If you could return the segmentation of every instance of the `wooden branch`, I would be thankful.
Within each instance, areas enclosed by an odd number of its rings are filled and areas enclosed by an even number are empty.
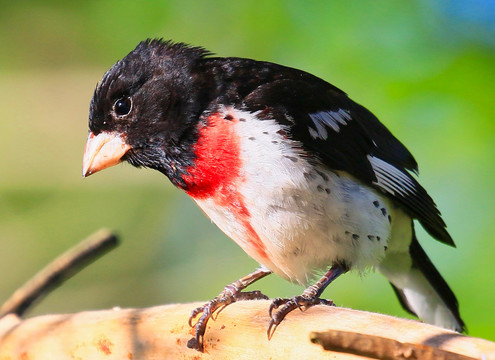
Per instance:
[[[104,311],[83,312],[75,314],[41,316],[26,320],[19,318],[34,301],[50,291],[117,244],[117,238],[106,231],[99,231],[58,258],[17,291],[0,309],[0,360],[29,359],[33,358],[54,360],[70,358],[85,359],[143,359],[147,358],[166,359],[280,359],[301,358],[330,359],[435,359],[462,360],[495,358],[495,343],[480,339],[472,338],[418,322],[341,308],[315,307],[303,313],[296,311],[290,314],[278,328],[271,341],[267,341],[266,330],[269,321],[267,313],[270,301],[248,301],[232,304],[221,313],[216,321],[210,321],[205,338],[205,353],[200,353],[185,346],[195,332],[187,324],[190,311],[201,304],[186,304],[170,305],[144,309],[116,309]]]
[[[61,315],[45,315],[21,321],[13,314],[0,318],[0,359],[95,359],[197,359],[313,359],[369,359],[373,354],[361,351],[369,346],[340,347],[337,353],[310,342],[310,335],[325,345],[323,338],[328,330],[345,332],[343,339],[363,339],[368,342],[367,334],[378,341],[372,342],[372,348],[382,349],[381,358],[408,359],[438,359],[495,358],[495,343],[481,339],[468,337],[433,326],[410,320],[342,308],[319,306],[310,309],[305,312],[295,311],[288,315],[276,331],[271,341],[267,341],[266,330],[269,321],[267,312],[270,302],[262,300],[234,303],[221,312],[216,320],[209,323],[205,338],[205,352],[201,353],[185,346],[194,333],[187,323],[190,312],[200,303],[168,305],[144,309],[118,309]],[[419,356],[413,351],[389,351],[381,342],[382,338],[400,344],[406,343],[409,349],[418,349],[434,350]],[[339,343],[346,344],[347,340]]]
[[[77,273],[85,267],[118,245],[118,240],[116,236],[105,229],[101,229],[61,255],[40,271],[31,279],[16,291],[0,308],[0,318],[8,314],[16,314],[20,316],[37,300],[49,293],[59,286],[65,281]]]

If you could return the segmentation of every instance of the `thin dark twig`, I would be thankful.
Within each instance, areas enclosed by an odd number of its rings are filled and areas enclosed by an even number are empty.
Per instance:
[[[424,344],[408,343],[400,342],[394,339],[373,335],[344,331],[330,330],[325,332],[314,332],[310,334],[310,338],[313,343],[319,344],[326,350],[347,353],[377,359],[387,360],[414,359],[443,360],[475,360],[475,358],[455,353]]]
[[[118,245],[118,240],[116,236],[106,229],[101,229],[85,239],[55,259],[21,287],[0,307],[0,318],[8,314],[14,313],[21,316],[29,309],[33,302],[52,291],[59,286],[65,281],[80,271],[98,258],[114,248]]]

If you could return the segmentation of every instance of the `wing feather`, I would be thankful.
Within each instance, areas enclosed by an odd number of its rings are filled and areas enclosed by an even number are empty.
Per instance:
[[[307,73],[288,68],[282,68],[287,72],[280,78],[259,86],[244,98],[242,104],[245,109],[251,111],[258,111],[257,116],[261,119],[275,119],[289,128],[291,137],[302,144],[306,151],[316,157],[331,169],[345,171],[386,194],[400,204],[412,217],[417,219],[430,234],[439,241],[454,246],[454,242],[446,230],[446,226],[433,200],[411,173],[417,173],[417,163],[405,146],[391,134],[370,111],[349,99],[345,93],[322,80]]]

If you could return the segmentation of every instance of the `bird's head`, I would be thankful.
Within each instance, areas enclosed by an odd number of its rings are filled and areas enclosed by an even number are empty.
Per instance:
[[[208,102],[207,83],[208,79],[199,76],[199,72],[195,71],[202,58],[209,54],[204,49],[167,41],[155,40],[147,40],[142,42],[124,58],[116,63],[104,76],[96,88],[90,105],[89,122],[89,133],[83,159],[83,177],[87,176],[123,161],[127,161],[137,167],[143,166],[159,170],[172,179],[177,171],[177,167],[187,166],[189,161],[186,150],[194,140],[196,126],[199,116]]]

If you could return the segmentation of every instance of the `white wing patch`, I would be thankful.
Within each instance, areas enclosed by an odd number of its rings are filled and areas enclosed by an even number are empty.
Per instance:
[[[309,133],[314,139],[319,138],[326,140],[328,136],[327,127],[329,127],[336,132],[339,132],[341,126],[345,126],[351,119],[349,111],[342,109],[335,111],[321,111],[314,113],[309,114],[316,128],[309,127]]]
[[[404,196],[404,195],[417,193],[414,183],[408,176],[392,165],[379,158],[369,155],[368,154],[368,159],[372,167],[377,180],[378,181],[373,183],[380,187],[392,195],[397,194]]]

